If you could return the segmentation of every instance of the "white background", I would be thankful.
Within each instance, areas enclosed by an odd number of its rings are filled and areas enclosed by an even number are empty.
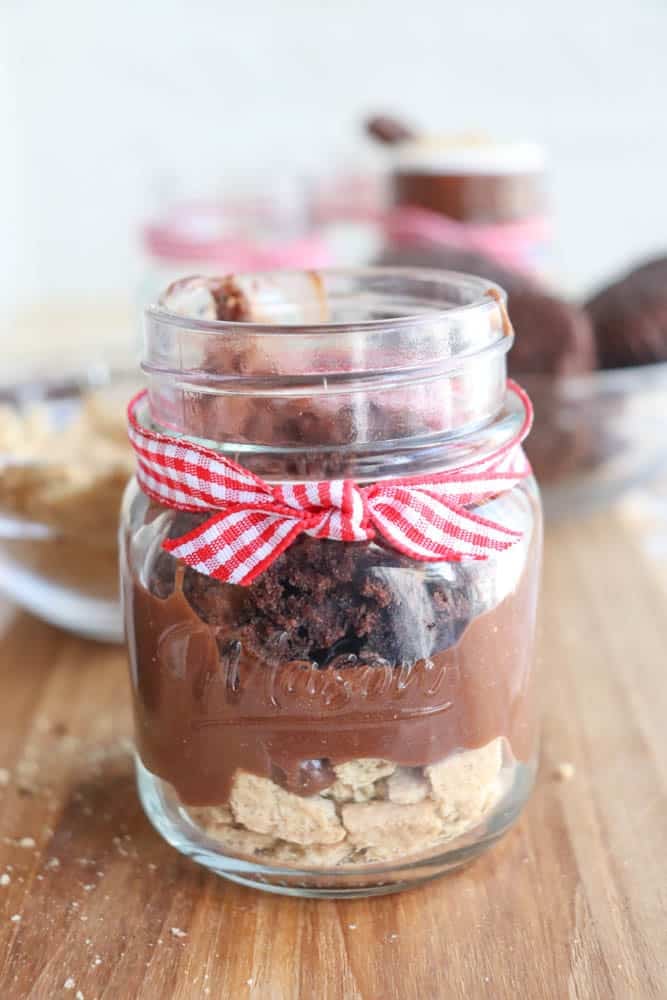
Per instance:
[[[511,2],[454,0],[245,0],[240,3],[163,0],[0,0],[0,308],[64,295],[129,294],[137,277],[132,238],[157,177],[170,170],[190,177],[232,174],[252,164],[309,170],[369,155],[359,135],[359,118],[370,109],[393,109],[432,129],[488,129],[501,136],[542,139],[550,149],[559,269],[569,287],[583,290],[636,256],[667,248],[666,160],[667,0],[515,0]]]

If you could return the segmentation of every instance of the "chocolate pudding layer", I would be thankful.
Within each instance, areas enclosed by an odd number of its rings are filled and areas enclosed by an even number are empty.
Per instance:
[[[477,749],[504,738],[516,758],[527,762],[534,751],[534,714],[530,687],[539,548],[539,525],[522,542],[488,563],[424,565],[373,543],[344,543],[301,536],[247,589],[218,582],[179,565],[155,543],[159,536],[180,534],[195,522],[190,515],[172,515],[138,495],[133,504],[145,504],[141,533],[151,537],[140,566],[125,572],[124,593],[134,679],[138,751],[147,769],[171,784],[185,805],[208,806],[227,804],[238,771],[262,778],[299,797],[314,796],[334,787],[341,764],[375,758],[403,768],[429,767],[456,751]],[[527,491],[511,500],[532,516],[535,501]]]

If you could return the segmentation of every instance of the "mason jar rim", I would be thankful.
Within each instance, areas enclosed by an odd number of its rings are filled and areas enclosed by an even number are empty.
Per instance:
[[[231,277],[265,278],[275,275],[313,274],[319,278],[386,279],[417,283],[429,282],[444,289],[447,284],[470,292],[470,301],[454,304],[443,303],[424,312],[411,312],[396,316],[365,320],[294,323],[276,321],[266,322],[197,319],[175,313],[158,304],[149,304],[144,311],[145,318],[203,333],[218,334],[230,330],[267,335],[297,334],[330,335],[337,332],[389,330],[401,326],[417,326],[431,324],[435,321],[455,320],[475,310],[481,313],[497,310],[499,301],[505,304],[507,297],[505,290],[495,282],[466,273],[434,268],[392,267],[343,267],[337,268],[298,269],[294,268],[251,272],[242,272],[239,276],[232,272]],[[501,329],[498,341],[506,336]]]

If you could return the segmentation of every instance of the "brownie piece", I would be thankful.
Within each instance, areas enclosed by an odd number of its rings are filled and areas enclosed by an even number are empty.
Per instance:
[[[601,365],[604,369],[655,363],[667,360],[667,258],[658,258],[647,262],[601,290],[587,302],[586,307],[592,321]]]
[[[321,668],[333,665],[339,668],[362,663],[397,666],[413,663],[455,643],[470,620],[471,610],[463,576],[458,585],[430,579],[413,561],[376,545],[316,539],[301,535],[249,588],[233,587],[186,568],[182,590],[193,609],[204,622],[223,631],[225,640],[238,640],[250,652],[272,665],[299,660],[317,663]],[[150,589],[162,597],[174,587],[173,558],[157,560]]]
[[[471,615],[465,591],[429,581],[423,571],[410,560],[387,549],[366,543],[344,543],[301,536],[249,589],[246,611],[249,620],[244,630],[245,640],[266,660],[306,659],[324,667],[336,661],[337,666],[362,662],[399,665],[416,661],[456,642]]]

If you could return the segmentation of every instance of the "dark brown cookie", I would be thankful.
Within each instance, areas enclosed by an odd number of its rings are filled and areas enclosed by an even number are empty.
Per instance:
[[[508,358],[509,371],[515,375],[538,374],[557,376],[579,374],[592,371],[597,363],[592,325],[590,319],[584,310],[565,300],[537,289],[525,288],[510,291],[508,299],[508,313],[515,332],[515,341]]]
[[[378,266],[427,268],[453,271],[482,277],[500,285],[508,293],[515,289],[535,286],[533,280],[517,271],[505,268],[481,254],[432,245],[422,246],[386,247],[374,263]]]
[[[513,375],[533,374],[560,375],[592,371],[597,363],[591,322],[585,311],[573,304],[544,290],[535,280],[519,272],[508,269],[481,255],[443,247],[415,247],[387,248],[377,262],[381,265],[436,268],[477,275],[497,283],[508,293],[508,311],[515,333],[515,342],[508,359],[509,370]]]
[[[658,258],[647,262],[601,290],[589,300],[586,306],[593,324],[601,366],[605,368],[619,368],[667,361],[667,258]]]
[[[536,477],[541,484],[553,484],[572,476],[590,470],[605,456],[607,449],[606,433],[597,423],[595,409],[586,398],[580,400],[569,398],[564,394],[562,383],[550,376],[538,375],[525,375],[521,380],[533,403],[535,414],[534,426],[524,446]]]

